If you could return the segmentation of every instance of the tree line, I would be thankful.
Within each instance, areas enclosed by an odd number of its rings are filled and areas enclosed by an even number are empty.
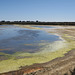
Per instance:
[[[75,22],[43,22],[36,20],[38,21],[0,21],[0,25],[7,24],[17,24],[26,25],[30,24],[31,25],[71,25],[75,26]]]

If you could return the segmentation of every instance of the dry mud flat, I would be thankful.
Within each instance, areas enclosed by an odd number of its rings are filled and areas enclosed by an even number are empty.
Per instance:
[[[67,53],[66,53],[64,57],[60,57],[53,60],[49,62],[41,64],[36,64],[29,66],[21,67],[21,69],[16,71],[12,71],[7,73],[0,74],[1,75],[75,75],[75,47],[73,47],[72,50]],[[69,28],[65,28],[61,29],[62,28],[57,29],[47,30],[49,32],[56,33],[62,37],[67,41],[70,43],[75,44],[75,42],[72,41],[75,41],[75,36],[74,32],[75,34],[75,29],[72,27],[67,27]]]

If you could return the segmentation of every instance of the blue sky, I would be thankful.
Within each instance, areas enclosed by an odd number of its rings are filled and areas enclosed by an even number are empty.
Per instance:
[[[37,21],[35,20],[44,21],[55,21],[53,22],[58,21],[75,21],[75,0],[0,0],[0,20],[11,20],[9,21],[18,20],[22,20],[20,21],[24,20],[27,21],[25,20],[30,20]]]

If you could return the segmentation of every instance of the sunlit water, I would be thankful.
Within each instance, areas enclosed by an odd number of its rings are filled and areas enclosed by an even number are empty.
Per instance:
[[[62,39],[58,38],[60,37],[46,32],[42,30],[34,29],[21,28],[21,27],[13,25],[0,25],[0,52],[3,52],[8,54],[12,54],[16,52],[27,52],[32,53],[36,52],[40,50],[40,48],[41,48],[45,45],[40,45],[40,43],[47,43],[45,44],[50,43],[51,43]],[[46,27],[50,28],[54,28],[49,26],[50,27],[46,26],[48,27],[44,26],[43,26],[41,27],[48,28]]]
[[[40,25],[42,26],[36,25],[31,26],[33,27],[44,28],[57,28],[52,26],[48,26]]]

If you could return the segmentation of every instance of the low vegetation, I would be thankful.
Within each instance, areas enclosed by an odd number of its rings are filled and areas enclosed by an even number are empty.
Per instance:
[[[35,21],[0,21],[0,25],[5,24],[14,24],[27,25],[71,25],[75,26],[75,22],[47,22]]]

